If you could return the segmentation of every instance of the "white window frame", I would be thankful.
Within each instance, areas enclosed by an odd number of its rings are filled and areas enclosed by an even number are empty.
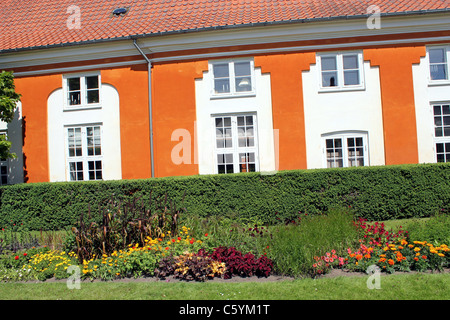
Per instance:
[[[446,101],[448,102],[437,102],[431,103],[431,110],[433,117],[433,129],[434,145],[433,143],[435,157],[434,158],[436,163],[438,163],[437,155],[438,156],[437,144],[444,144],[445,151],[444,156],[445,158],[446,154],[446,153],[450,153],[450,149],[445,148],[445,144],[450,144],[450,136],[444,136],[444,130],[442,136],[436,136],[436,131],[435,118],[436,116],[434,112],[434,108],[435,106],[439,106],[441,107],[441,111],[442,113],[442,106],[447,105],[445,106],[450,106],[450,101]],[[441,113],[442,121],[444,115]],[[442,123],[442,128],[444,127],[444,123]],[[450,162],[445,159],[444,163],[445,162]]]
[[[326,141],[329,139],[341,139],[342,143],[342,154],[343,164],[342,168],[349,167],[356,167],[348,165],[349,160],[348,147],[348,138],[362,138],[363,142],[363,150],[364,154],[363,156],[364,162],[364,166],[369,166],[369,156],[368,137],[368,133],[364,131],[347,131],[343,132],[338,132],[323,134],[322,137],[323,164],[323,168],[328,168],[327,147]]]
[[[104,139],[103,128],[103,123],[97,123],[95,124],[72,125],[64,127],[65,133],[65,146],[66,168],[66,179],[71,182],[78,181],[87,181],[104,180],[104,163],[103,158],[104,150],[103,143]],[[101,155],[88,155],[87,128],[91,128],[100,127],[100,141]],[[69,152],[69,129],[81,129],[81,156],[71,156]],[[89,179],[89,162],[93,161],[101,161],[101,171],[102,179]],[[82,161],[83,165],[83,180],[71,180],[71,174],[70,163],[77,163]]]
[[[210,86],[210,95],[211,99],[223,98],[246,97],[251,96],[255,96],[256,92],[255,80],[254,63],[253,59],[245,58],[240,59],[226,60],[217,60],[209,62]],[[247,61],[250,65],[250,69],[251,91],[239,92],[236,91],[235,78],[235,72],[234,63],[242,63]],[[215,93],[215,86],[214,65],[218,65],[220,64],[228,64],[229,75],[230,89],[230,93]]]
[[[344,91],[365,90],[364,69],[364,64],[363,55],[362,51],[343,51],[339,52],[316,53],[316,64],[318,67],[318,82],[319,92],[329,92]],[[359,76],[360,83],[356,85],[344,85],[344,79],[343,56],[357,55]],[[323,87],[322,70],[322,64],[321,59],[328,57],[336,57],[337,69],[337,76],[338,86]]]
[[[70,111],[84,109],[90,109],[101,108],[102,100],[102,85],[101,76],[100,72],[96,71],[97,72],[92,72],[73,74],[67,74],[63,75],[63,81],[64,103],[64,111]],[[98,76],[99,103],[87,103],[87,96],[86,77]],[[81,103],[77,105],[71,105],[68,103],[69,95],[69,91],[68,80],[73,78],[80,78],[80,95]]]
[[[450,45],[443,45],[445,46],[439,45],[441,46],[431,46],[427,47],[426,59],[427,63],[427,72],[428,84],[429,86],[444,85],[450,85]],[[432,49],[443,49],[445,52],[446,64],[446,75],[447,79],[437,79],[435,80],[431,79],[431,73],[430,54],[430,50],[434,50]]]
[[[218,164],[218,155],[223,154],[233,154],[233,173],[240,173],[240,166],[241,166],[239,157],[241,153],[255,153],[255,172],[260,172],[259,155],[259,149],[258,128],[257,117],[256,113],[248,112],[250,113],[234,114],[216,114],[211,116],[211,122],[213,130],[214,152],[214,173],[219,175]],[[231,117],[232,142],[232,146],[229,148],[218,148],[216,138],[216,118],[220,118],[223,117]],[[250,147],[239,147],[238,127],[237,120],[240,116],[253,116],[253,128],[254,146]]]

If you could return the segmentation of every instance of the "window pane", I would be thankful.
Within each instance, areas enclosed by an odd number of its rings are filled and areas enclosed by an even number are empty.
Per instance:
[[[254,172],[255,168],[255,154],[253,153],[240,153],[239,156],[239,164],[240,172]]]
[[[90,77],[86,77],[86,85],[87,89],[98,89],[99,87],[98,76],[92,76]]]
[[[344,85],[356,85],[360,84],[359,75],[359,71],[344,71]]]
[[[326,141],[327,151],[326,149],[327,163],[327,168],[343,167],[343,159],[342,140],[340,139],[327,139]]]
[[[216,79],[215,82],[215,93],[229,93],[230,91],[230,86],[229,79]]]
[[[429,57],[430,63],[440,63],[445,62],[445,49],[441,48],[437,49],[433,49],[429,50]]]
[[[443,153],[444,151],[444,144],[442,143],[437,143],[436,146],[436,152],[439,153]]]
[[[221,174],[228,173],[232,173],[234,172],[233,165],[233,154],[218,154],[217,157],[218,169],[218,173]]]
[[[101,180],[102,178],[102,162],[100,161],[90,161],[88,162],[89,180]]]
[[[98,89],[96,90],[89,90],[87,93],[87,103],[90,104],[95,103],[99,103],[99,91]]]
[[[252,90],[251,78],[249,77],[236,77],[235,82],[236,92],[247,92]]]
[[[450,125],[450,116],[444,116],[443,119],[443,124],[446,125]]]
[[[336,57],[321,57],[321,66],[323,71],[330,70],[337,70]]]
[[[444,127],[444,136],[446,137],[450,137],[450,127]]]
[[[344,69],[358,69],[358,56],[356,55],[350,55],[352,56],[345,55],[347,56],[343,56],[343,65]]]
[[[433,64],[435,65],[430,65],[430,76],[432,80],[443,80],[447,79],[446,65],[444,64]]]
[[[229,69],[228,64],[214,64],[213,67],[214,78],[225,78],[229,77]]]
[[[84,180],[83,173],[83,163],[81,162],[70,162],[69,164],[70,180],[73,181],[80,181]]]
[[[442,108],[442,113],[445,115],[450,115],[450,106],[448,105],[443,105]]]
[[[440,105],[437,105],[433,106],[434,115],[441,115],[441,107]]]
[[[338,85],[337,76],[337,72],[323,72],[322,75],[322,86],[325,87],[333,87]]]
[[[250,66],[250,62],[237,62],[239,63],[234,63],[235,71],[235,76],[250,76],[251,72]]]
[[[443,132],[442,127],[436,127],[435,130],[435,136],[437,137],[441,137],[443,136]]]

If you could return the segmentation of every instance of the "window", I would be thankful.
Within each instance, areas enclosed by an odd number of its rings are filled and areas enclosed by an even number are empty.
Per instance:
[[[321,89],[330,89],[359,88],[363,86],[362,65],[362,54],[358,53],[340,53],[336,54],[319,55],[319,60],[321,79],[321,83],[320,85]]]
[[[67,94],[67,106],[72,107],[76,107],[89,106],[99,104],[100,100],[100,84],[99,75],[89,75],[91,76],[68,77],[65,78]]]
[[[211,69],[213,77],[212,92],[212,96],[229,96],[253,93],[253,65],[252,61],[244,60],[246,61],[218,62],[216,62],[211,65]]]
[[[448,71],[449,71],[448,62],[448,50],[444,46],[440,48],[432,48],[428,50],[429,61],[430,73],[430,80],[449,80]]]
[[[368,165],[366,135],[367,134],[354,134],[350,133],[348,134],[334,135],[325,137],[325,159],[327,168],[354,167]]]
[[[439,162],[450,162],[450,104],[439,104],[433,105],[434,123],[435,133],[436,161]]]
[[[73,127],[67,128],[68,167],[69,179],[71,181],[96,180],[102,180],[102,158],[101,135],[101,126],[87,126],[85,127]]]
[[[215,130],[216,152],[216,163],[217,173],[222,174],[244,172],[254,172],[259,170],[258,165],[258,153],[256,127],[256,115],[228,115],[226,116],[220,116],[213,118]]]

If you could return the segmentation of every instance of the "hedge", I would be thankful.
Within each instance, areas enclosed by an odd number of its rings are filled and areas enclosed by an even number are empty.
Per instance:
[[[357,215],[372,220],[384,220],[417,217],[426,217],[443,210],[448,212],[450,200],[450,163],[388,166],[284,171],[271,175],[256,173],[157,178],[138,180],[23,184],[0,187],[0,227],[13,221],[24,222],[32,230],[57,230],[72,226],[78,219],[81,212],[87,213],[89,209],[96,216],[100,207],[104,207],[111,203],[126,203],[134,199],[138,199],[148,206],[151,192],[153,198],[167,195],[175,204],[186,208],[186,214],[193,214],[201,216],[225,215],[270,223],[296,217],[299,212],[313,214],[324,212],[333,207],[352,207]]]

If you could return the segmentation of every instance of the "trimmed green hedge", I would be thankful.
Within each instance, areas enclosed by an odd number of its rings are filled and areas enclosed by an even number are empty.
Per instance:
[[[24,184],[0,187],[0,227],[13,221],[24,222],[29,228],[37,230],[55,230],[69,227],[76,222],[81,212],[87,213],[90,204],[93,213],[97,216],[99,206],[104,206],[111,202],[127,202],[134,198],[141,199],[147,206],[150,202],[149,195],[152,190],[152,197],[166,195],[179,206],[185,191],[186,195],[183,204],[189,214],[196,214],[201,216],[218,215],[229,215],[242,218],[255,219],[266,223],[277,222],[276,218],[285,219],[294,218],[299,212],[311,214],[327,211],[330,207],[351,206],[357,215],[372,220],[383,220],[416,217],[425,217],[442,210],[448,211],[450,200],[450,164],[422,164],[410,165],[308,170],[282,171],[271,176],[258,173],[158,178],[152,179],[91,182]]]

